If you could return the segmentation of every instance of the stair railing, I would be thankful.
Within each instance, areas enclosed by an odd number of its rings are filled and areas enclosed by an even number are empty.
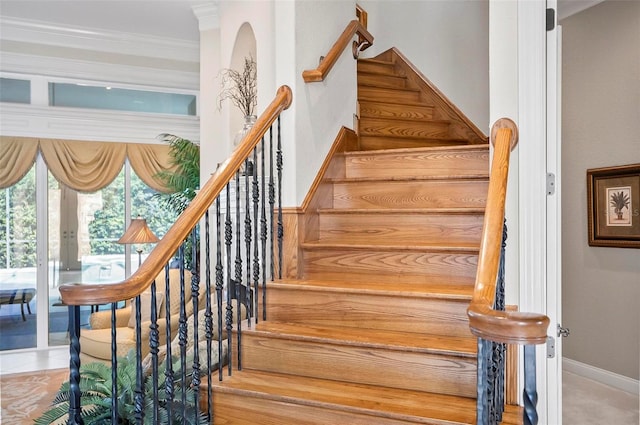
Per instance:
[[[477,425],[496,424],[501,422],[504,409],[504,376],[506,344],[524,345],[524,425],[537,425],[538,417],[536,408],[537,400],[535,363],[535,345],[546,343],[549,318],[543,314],[511,311],[505,311],[504,292],[504,260],[506,241],[505,206],[510,153],[518,141],[518,129],[514,122],[504,117],[495,123],[491,132],[491,139],[494,149],[478,264],[474,293],[468,312],[471,332],[478,337]]]
[[[178,423],[178,419],[191,418],[187,423],[212,423],[214,415],[212,400],[212,373],[218,368],[218,379],[222,381],[225,362],[230,376],[235,357],[241,370],[242,324],[250,326],[265,317],[266,281],[281,275],[283,230],[281,196],[283,161],[280,114],[293,102],[290,87],[281,86],[273,100],[229,157],[202,187],[196,196],[132,276],[120,283],[93,285],[66,285],[59,287],[63,303],[69,306],[70,366],[68,424],[82,424],[91,409],[82,410],[82,403],[95,403],[90,394],[84,393],[81,362],[80,306],[111,303],[111,383],[104,382],[110,405],[112,425],[119,423],[119,413],[134,405],[132,421],[136,423],[164,423],[159,418],[168,417],[168,423]],[[133,401],[124,398],[126,390],[117,384],[125,378],[119,377],[117,332],[122,331],[121,309],[116,308],[118,302],[131,299],[135,307],[135,387]],[[150,296],[150,315],[142,321],[142,293]],[[170,279],[170,262],[179,263],[179,285]],[[185,263],[186,249],[191,249],[190,283]],[[206,393],[201,394],[201,378],[206,375]],[[199,266],[200,246],[204,251],[204,267]],[[155,281],[164,268],[165,281]],[[214,211],[216,220],[210,220],[210,209]],[[236,336],[235,348],[232,343],[232,331]],[[217,341],[217,354],[211,345]]]
[[[358,58],[360,52],[363,51],[372,45],[374,37],[370,34],[366,28],[366,13],[362,8],[359,15],[360,19],[355,19],[350,22],[326,55],[327,56],[321,56],[319,66],[315,69],[303,71],[302,75],[305,82],[319,82],[324,80],[340,56],[354,36],[358,34],[358,40],[352,42],[352,52],[354,59]]]

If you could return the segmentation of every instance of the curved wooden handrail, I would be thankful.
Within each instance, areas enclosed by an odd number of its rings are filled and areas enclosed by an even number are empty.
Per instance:
[[[161,271],[166,263],[171,259],[182,242],[200,220],[222,190],[235,174],[282,111],[288,109],[292,101],[292,92],[288,86],[280,86],[274,99],[258,119],[240,144],[200,190],[197,195],[183,212],[143,263],[130,278],[118,283],[89,285],[73,284],[60,286],[60,292],[64,305],[81,305],[104,304],[132,298],[143,292]]]
[[[471,332],[475,335],[484,339],[497,342],[528,345],[545,343],[549,318],[542,314],[493,310],[501,249],[510,153],[518,141],[518,129],[514,122],[504,117],[495,123],[491,132],[491,140],[494,146],[494,151],[487,199],[476,279],[473,298],[467,311],[469,319]]]
[[[363,25],[359,20],[351,20],[348,25],[329,51],[326,56],[322,58],[319,66],[315,69],[303,71],[302,75],[305,82],[319,82],[324,80],[352,38],[357,34],[359,37],[359,41],[353,41],[353,50],[354,58],[357,58],[359,52],[371,46],[374,38]]]

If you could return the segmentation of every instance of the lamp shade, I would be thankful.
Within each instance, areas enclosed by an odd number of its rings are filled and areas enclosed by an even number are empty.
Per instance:
[[[117,242],[121,244],[132,244],[155,243],[159,241],[156,235],[151,231],[147,225],[146,220],[138,216],[136,219],[132,219],[130,225],[122,236]]]

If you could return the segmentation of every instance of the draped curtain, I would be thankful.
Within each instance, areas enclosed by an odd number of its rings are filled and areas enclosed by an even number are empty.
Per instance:
[[[107,186],[114,180],[121,170],[127,157],[136,174],[150,187],[157,191],[168,192],[162,181],[156,177],[160,171],[176,171],[176,166],[172,164],[168,145],[98,142],[90,142],[1,136],[0,141],[0,189],[10,187],[19,181],[29,170],[35,161],[38,151],[40,151],[52,175],[60,182],[72,189],[82,192],[94,192]]]

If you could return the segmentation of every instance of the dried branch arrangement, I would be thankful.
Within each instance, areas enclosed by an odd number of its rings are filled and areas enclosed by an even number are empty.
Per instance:
[[[243,70],[241,72],[233,69],[223,69],[221,72],[221,91],[219,95],[219,107],[222,108],[222,103],[228,99],[247,116],[253,115],[257,104],[257,70],[256,63],[252,56],[245,57]]]

